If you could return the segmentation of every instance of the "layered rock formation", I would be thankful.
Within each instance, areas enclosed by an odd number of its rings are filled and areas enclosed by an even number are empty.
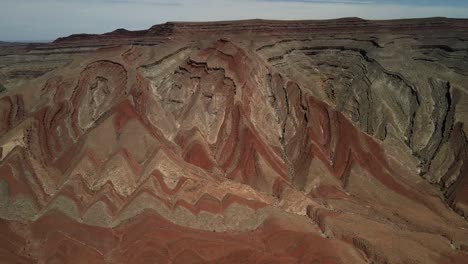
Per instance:
[[[0,96],[0,262],[9,263],[432,263],[466,263],[468,255],[468,163],[467,133],[468,109],[468,20],[438,18],[414,20],[375,21],[348,18],[328,21],[265,21],[261,20],[205,23],[168,23],[140,31],[117,30],[103,35],[72,35],[48,44],[0,44],[0,83],[5,89]]]

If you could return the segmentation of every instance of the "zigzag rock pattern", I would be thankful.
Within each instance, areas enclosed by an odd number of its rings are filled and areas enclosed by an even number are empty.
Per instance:
[[[466,263],[468,254],[468,165],[467,128],[464,124],[468,121],[468,21],[438,18],[415,20],[375,21],[348,18],[328,21],[264,21],[260,20],[206,23],[168,23],[140,31],[117,30],[103,35],[72,35],[48,44],[2,44],[0,56],[0,165],[0,263],[429,263]]]

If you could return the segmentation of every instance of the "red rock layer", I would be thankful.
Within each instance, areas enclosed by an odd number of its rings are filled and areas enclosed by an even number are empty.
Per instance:
[[[175,225],[162,218],[158,215],[150,212],[145,212],[129,221],[112,229],[100,228],[77,223],[58,213],[52,212],[29,225],[22,226],[30,231],[25,238],[15,236],[9,226],[18,226],[23,224],[1,222],[0,226],[1,234],[7,238],[9,250],[5,249],[2,260],[17,263],[30,263],[36,261],[47,263],[102,263],[106,262],[117,263],[237,263],[241,262],[252,263],[311,263],[318,261],[329,263],[357,263],[361,258],[352,251],[350,245],[342,242],[328,240],[316,234],[300,231],[284,229],[281,222],[273,220],[266,222],[254,232],[235,234],[196,230]],[[35,256],[31,255],[32,251],[41,253]]]

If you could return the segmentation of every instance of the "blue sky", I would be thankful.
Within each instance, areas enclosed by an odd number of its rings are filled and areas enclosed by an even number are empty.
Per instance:
[[[326,19],[355,16],[367,19],[383,19],[438,16],[468,18],[468,0],[416,0],[412,1],[394,0],[0,0],[0,40],[9,41],[52,40],[61,36],[65,36],[75,33],[104,33],[118,28],[137,29],[145,29],[155,24],[171,21],[203,21],[226,20],[259,18],[270,19]]]

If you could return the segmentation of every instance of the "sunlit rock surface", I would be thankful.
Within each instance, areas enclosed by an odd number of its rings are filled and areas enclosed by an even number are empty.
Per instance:
[[[468,263],[468,179],[467,123],[468,119],[468,20],[437,18],[413,20],[375,21],[348,18],[327,21],[269,21],[259,20],[207,23],[168,23],[140,31],[117,30],[103,35],[72,35],[48,44],[0,43],[0,263]]]

